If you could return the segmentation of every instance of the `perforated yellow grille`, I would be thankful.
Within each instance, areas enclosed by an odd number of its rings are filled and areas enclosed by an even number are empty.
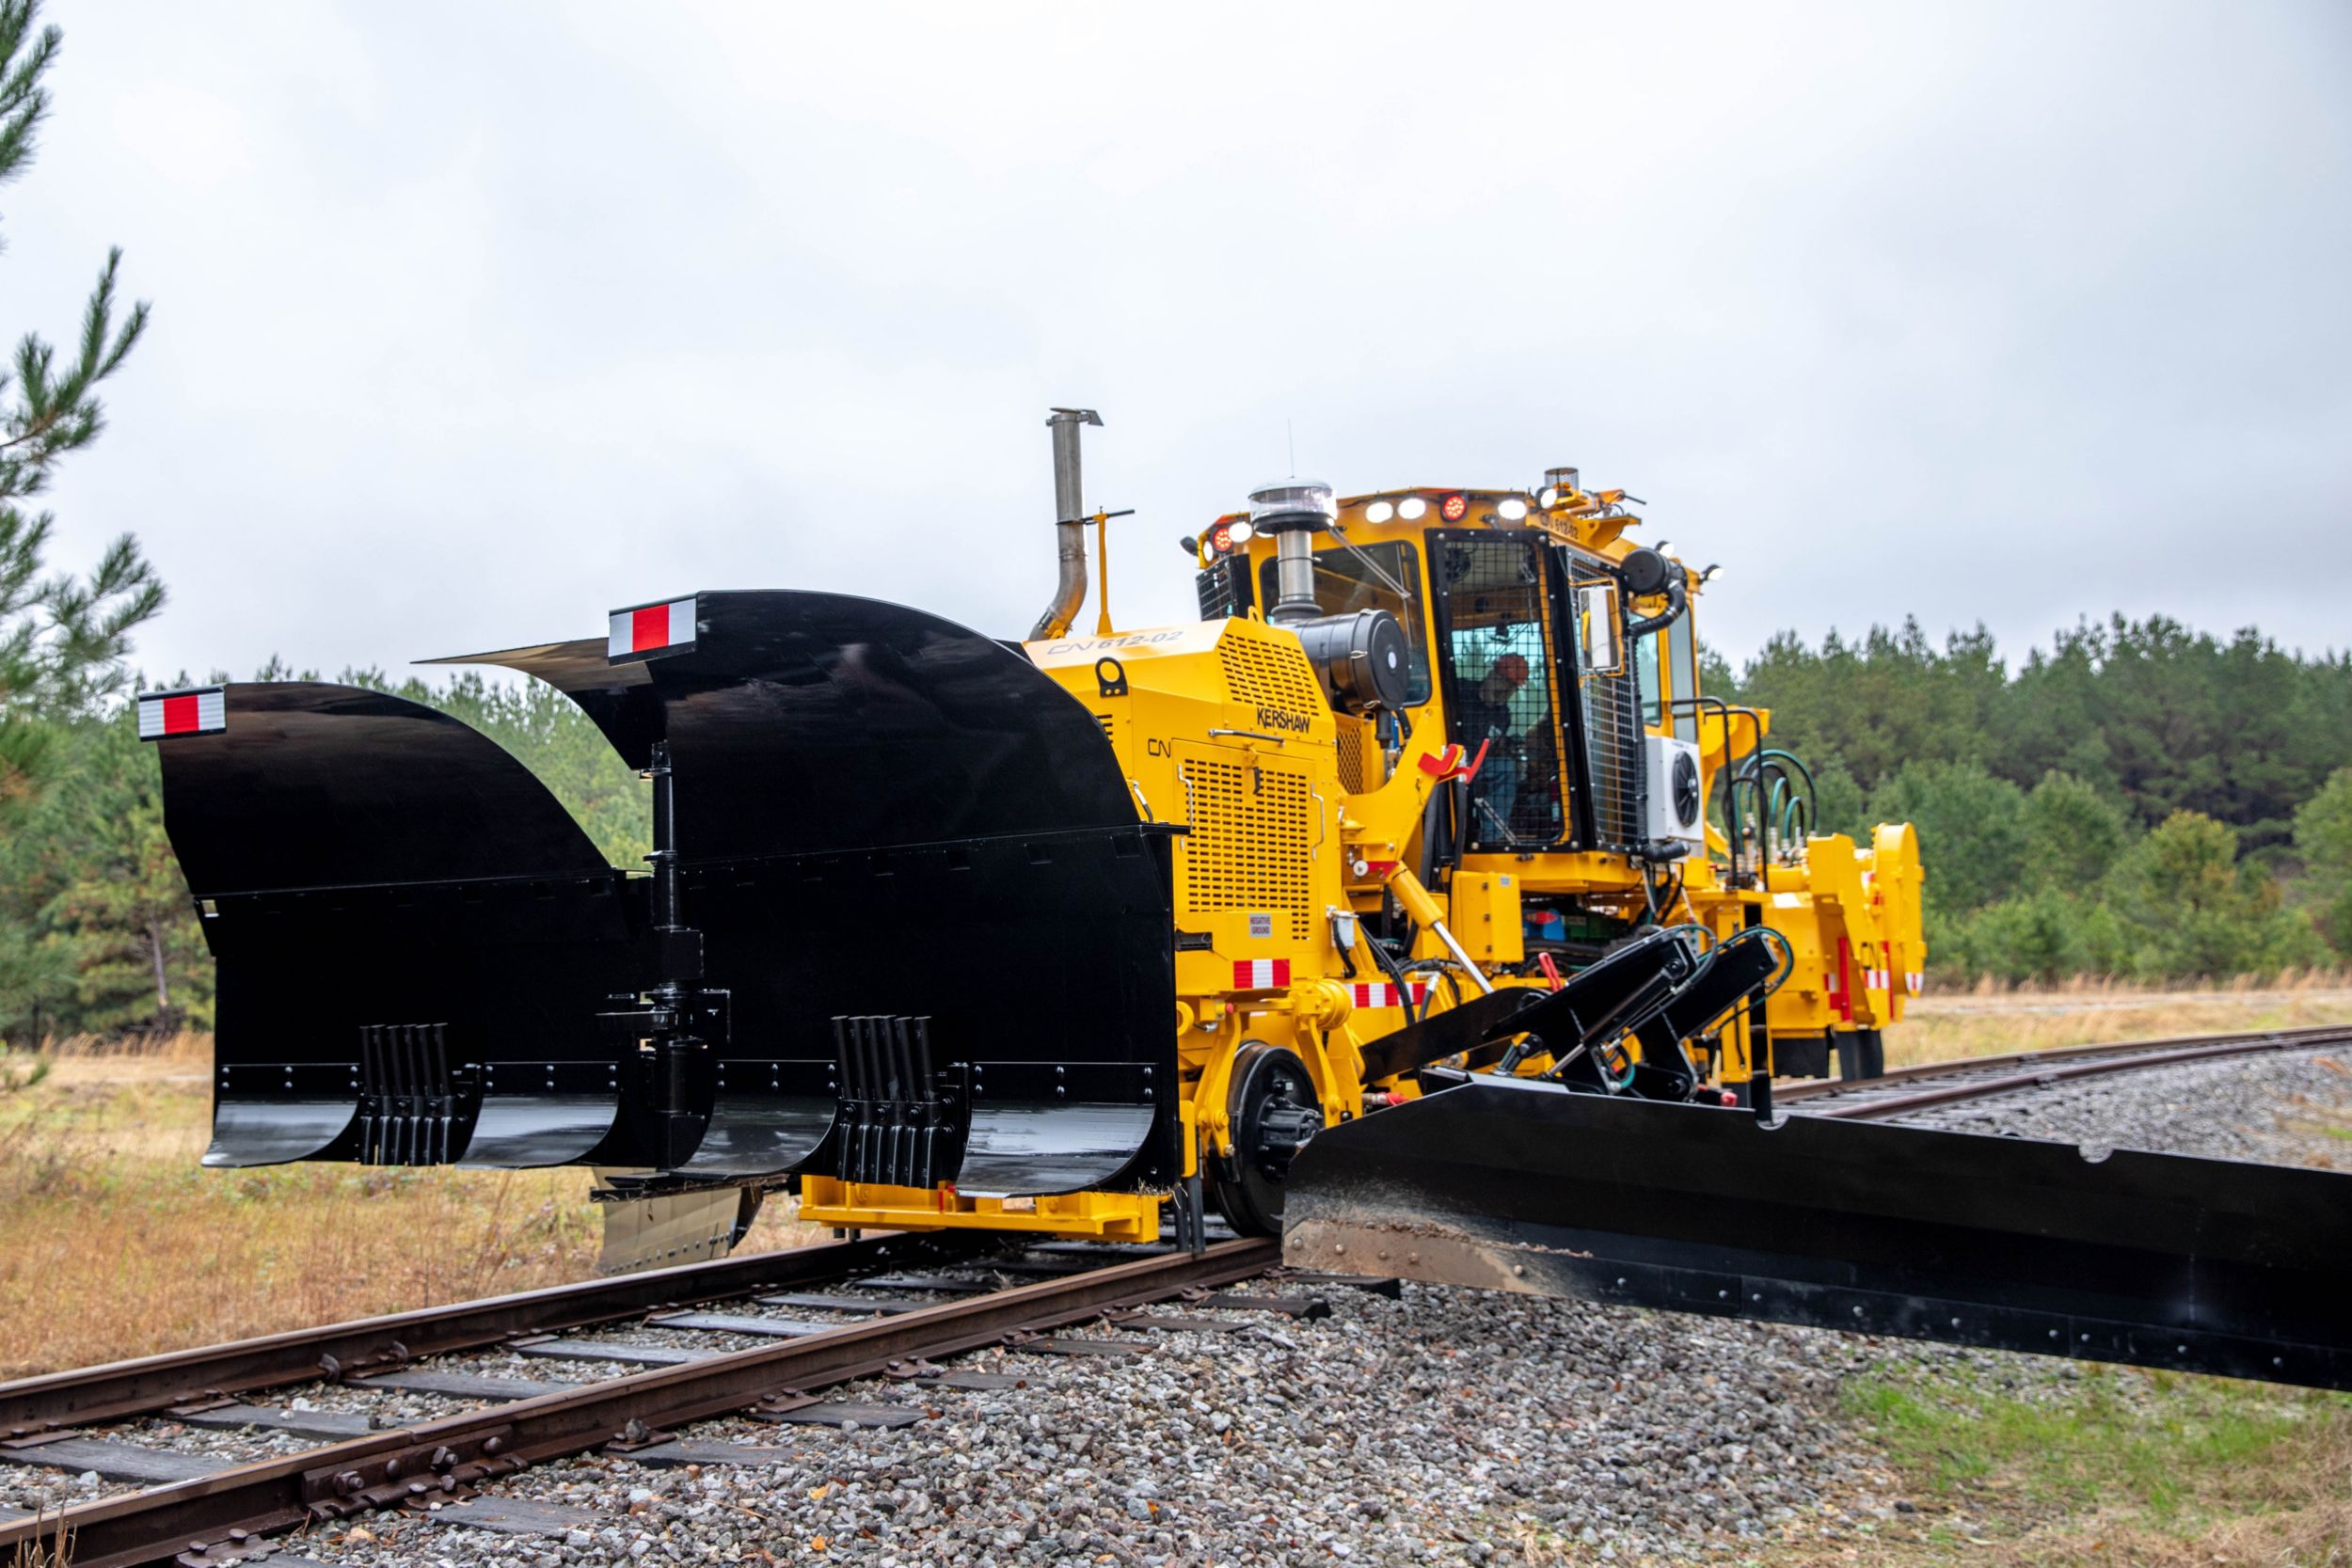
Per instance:
[[[1290,912],[1292,937],[1308,929],[1310,895],[1308,866],[1310,796],[1305,777],[1266,768],[1187,758],[1183,765],[1190,808],[1190,832],[1183,838],[1184,892],[1190,911],[1202,912],[1234,911]]]
[[[1218,651],[1223,674],[1234,698],[1247,703],[1280,708],[1293,713],[1313,713],[1324,705],[1312,669],[1295,642],[1260,641],[1232,630],[1219,641]]]
[[[1337,767],[1343,786],[1349,794],[1363,794],[1386,784],[1386,763],[1374,724],[1366,721],[1342,716],[1338,720]]]

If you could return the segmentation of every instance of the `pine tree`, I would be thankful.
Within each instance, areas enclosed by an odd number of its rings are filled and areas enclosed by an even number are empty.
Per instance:
[[[147,326],[150,307],[142,301],[117,314],[120,252],[111,249],[83,312],[78,339],[65,357],[39,334],[25,333],[0,372],[0,846],[21,830],[56,782],[74,724],[89,721],[100,700],[119,689],[131,632],[160,610],[165,592],[130,535],[116,539],[87,577],[47,571],[43,562],[56,526],[52,513],[28,513],[22,503],[45,492],[61,459],[90,445],[104,427],[96,388],[118,370]],[[0,0],[0,185],[22,176],[30,166],[51,102],[43,81],[62,44],[58,28],[38,24],[39,0]],[[43,1001],[68,989],[76,972],[75,955],[42,917],[41,895],[13,880],[0,883],[0,1019],[26,1014],[38,1035]]]
[[[52,513],[28,514],[20,503],[45,491],[60,459],[89,445],[104,427],[96,388],[119,369],[146,328],[150,306],[136,302],[117,322],[119,247],[110,251],[83,313],[78,340],[62,362],[55,346],[30,332],[17,343],[8,371],[0,372],[0,829],[30,808],[56,736],[55,722],[84,713],[119,686],[131,631],[160,610],[165,592],[131,536],[116,539],[87,578],[44,572],[43,558],[55,529]],[[29,167],[50,103],[42,79],[55,61],[63,37],[56,26],[37,26],[39,0],[0,0],[0,185],[18,178]]]

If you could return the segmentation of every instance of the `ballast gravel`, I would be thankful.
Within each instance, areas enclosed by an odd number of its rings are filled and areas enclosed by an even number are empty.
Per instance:
[[[1941,1107],[1903,1118],[1906,1125],[2074,1142],[2092,1147],[2152,1149],[2210,1157],[2352,1170],[2352,1052],[2329,1049],[2234,1058],[2108,1076],[2066,1081],[1982,1101]]]
[[[974,1392],[887,1382],[833,1391],[834,1398],[924,1403],[936,1417],[901,1431],[847,1431],[732,1420],[698,1424],[694,1437],[785,1448],[780,1465],[659,1470],[601,1455],[518,1475],[499,1494],[601,1514],[566,1540],[523,1541],[387,1515],[303,1543],[305,1556],[349,1565],[815,1560],[813,1554],[873,1563],[1429,1563],[1518,1560],[1536,1543],[1612,1560],[1728,1552],[1860,1474],[1829,1419],[1838,1381],[1867,1364],[1868,1347],[1838,1337],[1407,1284],[1398,1300],[1357,1289],[1319,1290],[1334,1312],[1320,1322],[1229,1312],[1236,1332],[1134,1334],[1152,1353],[1120,1360],[997,1354],[959,1359],[957,1368],[1015,1372],[1027,1387]]]
[[[979,1392],[887,1381],[826,1390],[826,1398],[923,1405],[930,1418],[896,1431],[798,1427],[738,1418],[697,1423],[691,1437],[784,1449],[775,1465],[660,1468],[604,1454],[542,1466],[508,1480],[495,1496],[577,1512],[578,1527],[557,1537],[496,1534],[393,1512],[286,1540],[287,1551],[350,1567],[844,1561],[882,1565],[1422,1563],[1738,1561],[1784,1526],[1834,1542],[1909,1506],[1855,1447],[1837,1413],[1841,1384],[1899,1359],[1954,1366],[2054,1399],[2069,1399],[2082,1370],[2063,1362],[1406,1283],[1399,1296],[1317,1286],[1333,1313],[1314,1323],[1250,1311],[1207,1313],[1242,1326],[1231,1333],[1083,1331],[1148,1344],[1151,1354],[1119,1360],[990,1352],[957,1359],[955,1370],[1012,1372],[1025,1386]],[[2064,1085],[1914,1118],[1961,1130],[2352,1168],[2352,1064],[2321,1053],[2218,1062]],[[535,1378],[600,1379],[628,1369],[491,1354],[466,1359],[468,1370]],[[439,1399],[316,1390],[322,1408],[376,1408],[410,1419],[453,1408]],[[190,1433],[182,1447],[275,1448],[257,1434]],[[610,1336],[654,1342],[655,1333],[633,1327]]]

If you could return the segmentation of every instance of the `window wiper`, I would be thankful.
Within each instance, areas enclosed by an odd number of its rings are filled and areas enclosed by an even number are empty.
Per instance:
[[[1335,523],[1328,523],[1327,530],[1342,546],[1384,586],[1398,595],[1401,601],[1411,603],[1411,592],[1391,577],[1371,556],[1352,543]]]

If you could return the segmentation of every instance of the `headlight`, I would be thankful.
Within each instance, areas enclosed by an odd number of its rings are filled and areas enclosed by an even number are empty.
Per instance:
[[[1381,524],[1388,521],[1396,515],[1396,507],[1387,500],[1375,500],[1364,508],[1363,520],[1368,524]]]
[[[1427,502],[1419,497],[1406,499],[1397,505],[1397,515],[1406,520],[1418,520],[1427,513]]]
[[[1497,507],[1498,515],[1507,521],[1519,521],[1528,515],[1528,504],[1522,498],[1511,497],[1501,500]]]

